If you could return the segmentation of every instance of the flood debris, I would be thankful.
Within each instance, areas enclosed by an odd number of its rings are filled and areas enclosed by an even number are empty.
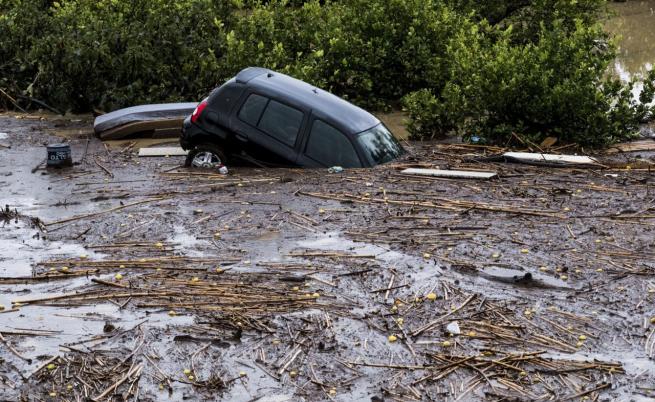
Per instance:
[[[470,171],[452,170],[434,169],[412,168],[401,170],[401,174],[408,175],[428,176],[458,179],[456,178],[469,179],[479,179],[488,180],[497,177],[497,173],[493,172]]]
[[[139,148],[138,155],[140,157],[159,157],[182,156],[186,156],[189,152],[184,150],[180,147],[149,147],[145,148]]]
[[[608,154],[623,152],[624,153],[628,152],[649,151],[655,151],[655,139],[647,139],[645,140],[635,141],[631,142],[616,144],[609,148],[606,152]]]
[[[598,166],[598,161],[588,156],[551,154],[541,153],[513,152],[506,152],[502,154],[505,159],[514,162],[554,166],[575,166],[579,165],[588,166]]]
[[[105,140],[116,139],[120,139],[136,133],[149,133],[156,136],[178,136],[181,130],[184,118],[190,115],[196,107],[196,103],[172,103],[168,104],[157,104],[136,106],[118,110],[98,116],[94,122],[94,131],[98,137]]]
[[[70,145],[65,143],[61,143],[57,144],[52,144],[47,146],[47,167],[54,167],[58,168],[63,167],[68,167],[73,165],[71,150]]]
[[[651,173],[629,160],[598,157],[599,169],[511,164],[483,159],[508,150],[471,144],[415,144],[408,159],[370,169],[350,169],[329,176],[325,170],[231,168],[230,175],[182,168],[183,157],[139,158],[136,144],[110,149],[94,138],[88,142],[88,156],[72,173],[52,169],[32,176],[23,161],[42,152],[42,139],[30,143],[22,136],[0,164],[1,179],[12,191],[1,196],[0,269],[23,243],[35,262],[23,270],[3,272],[0,278],[0,366],[0,400],[250,400],[265,397],[293,400],[583,400],[653,398],[655,335],[653,327],[655,286]],[[453,170],[497,172],[497,179],[466,181],[400,173],[407,168],[431,169],[437,165]],[[14,133],[39,123],[0,117]],[[70,140],[73,151],[87,148],[85,138]],[[29,224],[31,216],[45,220],[40,228]]]

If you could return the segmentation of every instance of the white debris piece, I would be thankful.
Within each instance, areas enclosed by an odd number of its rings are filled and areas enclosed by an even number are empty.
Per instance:
[[[448,324],[446,328],[449,333],[453,335],[458,335],[462,332],[461,331],[457,321],[453,321]]]
[[[506,152],[502,156],[517,162],[532,163],[545,163],[550,164],[573,165],[596,165],[599,163],[594,159],[588,156],[568,155],[549,154],[537,153],[515,152]]]
[[[400,174],[411,175],[415,175],[439,177],[450,178],[475,179],[485,179],[485,180],[493,178],[497,176],[497,172],[469,171],[448,170],[434,169],[412,168],[402,170]]]
[[[141,157],[153,157],[157,156],[161,157],[172,156],[186,156],[188,152],[184,150],[180,147],[151,147],[147,148],[140,148],[138,156]]]

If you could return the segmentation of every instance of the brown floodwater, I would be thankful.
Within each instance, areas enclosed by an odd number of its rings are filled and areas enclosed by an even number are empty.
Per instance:
[[[617,14],[607,22],[606,28],[612,33],[617,35],[619,50],[617,59],[614,64],[614,71],[623,79],[627,80],[636,75],[640,75],[654,67],[655,63],[655,0],[631,1],[619,3],[612,3],[611,7]]]

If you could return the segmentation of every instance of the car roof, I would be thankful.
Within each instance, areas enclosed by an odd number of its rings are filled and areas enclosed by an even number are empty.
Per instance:
[[[279,95],[282,100],[286,99],[294,103],[301,104],[313,110],[314,113],[345,133],[350,135],[358,133],[380,124],[379,120],[368,112],[335,95],[287,75],[263,68],[255,67],[250,67],[241,71],[236,77],[236,82],[246,84],[255,91],[272,92]]]

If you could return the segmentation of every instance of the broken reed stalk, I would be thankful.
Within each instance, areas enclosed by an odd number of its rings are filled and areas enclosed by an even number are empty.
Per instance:
[[[97,212],[81,215],[75,216],[68,218],[48,223],[45,223],[45,226],[51,226],[70,222],[83,219],[94,217],[113,212],[134,206],[143,204],[165,200],[168,197],[157,197],[149,199],[135,202],[123,205],[105,210]]]

